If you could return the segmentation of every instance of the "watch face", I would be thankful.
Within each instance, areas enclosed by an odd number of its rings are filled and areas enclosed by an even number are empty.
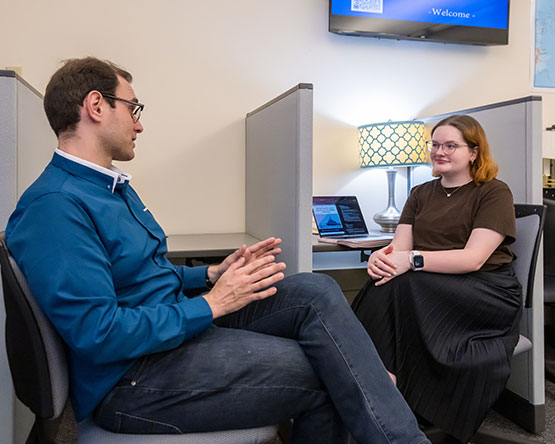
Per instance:
[[[413,259],[414,267],[416,269],[423,268],[424,264],[424,260],[422,255],[415,255]]]

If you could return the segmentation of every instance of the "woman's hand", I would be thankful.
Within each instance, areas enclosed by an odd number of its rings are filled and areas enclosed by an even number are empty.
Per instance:
[[[372,253],[368,261],[367,270],[370,277],[375,281],[376,286],[382,285],[388,282],[395,277],[406,272],[410,269],[409,256],[409,252],[405,250],[396,251],[393,245],[391,244],[383,248]]]

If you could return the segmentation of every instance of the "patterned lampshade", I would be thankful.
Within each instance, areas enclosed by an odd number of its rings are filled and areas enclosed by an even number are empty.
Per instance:
[[[420,121],[409,121],[391,122],[371,124],[358,127],[360,154],[360,168],[379,167],[414,166],[427,163],[427,154],[424,136],[424,123]]]

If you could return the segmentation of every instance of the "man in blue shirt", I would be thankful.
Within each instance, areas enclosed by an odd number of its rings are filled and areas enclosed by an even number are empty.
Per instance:
[[[139,433],[180,433],[254,427],[294,418],[293,443],[341,443],[347,441],[348,429],[359,443],[415,443],[428,442],[382,364],[370,340],[333,280],[322,275],[300,274],[284,279],[285,264],[276,262],[280,240],[272,238],[234,252],[220,264],[201,267],[177,267],[168,261],[165,234],[129,183],[130,176],[111,165],[114,160],[125,161],[134,158],[135,139],[144,130],[139,120],[143,108],[131,86],[131,75],[114,64],[89,57],[69,60],[51,77],[43,100],[48,119],[58,138],[58,146],[47,168],[22,196],[6,228],[6,241],[40,305],[67,345],[71,401],[78,421],[92,414],[99,425],[116,432]]]

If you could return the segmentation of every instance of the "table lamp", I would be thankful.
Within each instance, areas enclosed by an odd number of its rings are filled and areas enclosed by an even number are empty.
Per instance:
[[[387,168],[388,186],[388,204],[386,209],[375,214],[373,218],[376,223],[381,226],[381,232],[390,233],[394,232],[399,221],[400,213],[395,204],[395,180],[397,171],[393,167],[410,167],[427,163],[427,154],[424,136],[424,123],[420,121],[405,121],[395,122],[394,121],[359,126],[360,168]]]

